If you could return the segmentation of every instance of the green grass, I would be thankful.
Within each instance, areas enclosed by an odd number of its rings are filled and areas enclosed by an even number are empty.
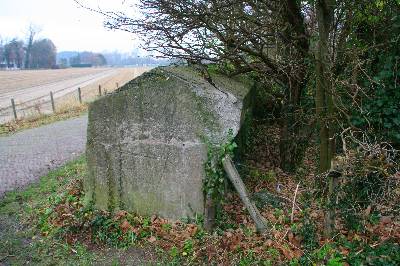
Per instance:
[[[36,229],[37,210],[44,205],[49,196],[56,194],[62,191],[71,180],[78,178],[86,173],[85,161],[83,157],[66,165],[65,166],[42,177],[38,183],[30,186],[26,189],[22,191],[8,192],[0,202],[0,240],[0,264],[3,263],[15,265],[21,265],[28,262],[36,264],[72,264],[77,258],[84,264],[92,260],[92,255],[86,249],[79,245],[72,247],[64,243],[59,242],[54,239],[49,240],[41,237]]]
[[[86,104],[81,104],[83,105],[76,106],[66,109],[60,110],[53,114],[44,114],[37,116],[22,119],[15,121],[8,122],[4,124],[0,124],[0,136],[3,136],[15,133],[24,130],[38,127],[60,121],[80,116],[86,113],[88,108]]]
[[[6,194],[4,198],[0,200],[0,265],[22,265],[27,263],[37,265],[82,265],[99,264],[110,265],[129,264],[142,264],[148,259],[144,250],[133,248],[126,250],[121,250],[109,248],[102,246],[94,246],[89,248],[82,243],[78,242],[72,245],[67,244],[64,240],[50,236],[42,236],[38,227],[38,223],[40,219],[40,211],[47,206],[50,197],[54,197],[60,195],[66,191],[68,185],[75,180],[81,179],[86,173],[86,162],[84,157],[75,160],[41,178],[38,183],[32,185],[21,191],[10,192]]]
[[[82,177],[86,174],[86,163],[84,157],[80,157],[79,159],[68,163],[62,167],[51,172],[47,175],[40,178],[39,182],[31,185],[22,191],[18,191],[8,192],[0,202],[0,214],[6,214],[4,212],[9,204],[17,202],[22,203],[26,211],[32,211],[32,207],[36,207],[44,203],[50,195],[63,190],[71,181],[76,180]],[[41,198],[36,197],[40,194]]]

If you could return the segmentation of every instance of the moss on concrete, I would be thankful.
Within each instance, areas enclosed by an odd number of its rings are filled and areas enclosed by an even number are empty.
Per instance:
[[[90,105],[87,150],[89,175],[85,183],[85,189],[89,199],[99,208],[114,210],[123,208],[147,215],[156,213],[168,218],[179,218],[203,212],[202,180],[205,176],[203,165],[206,159],[206,149],[201,136],[211,139],[216,143],[223,142],[230,127],[236,133],[240,128],[243,102],[250,88],[249,85],[220,75],[213,75],[213,83],[209,83],[198,70],[188,67],[158,67],[131,81],[115,92],[96,101]]]

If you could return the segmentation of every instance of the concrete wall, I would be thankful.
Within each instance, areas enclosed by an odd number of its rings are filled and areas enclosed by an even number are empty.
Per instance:
[[[84,183],[87,199],[92,201],[97,208],[112,210],[123,209],[145,215],[157,214],[163,217],[175,219],[186,217],[193,217],[196,213],[203,214],[204,209],[203,200],[202,182],[205,177],[204,164],[207,158],[207,148],[203,142],[205,138],[218,143],[224,142],[229,129],[233,129],[235,135],[239,130],[242,113],[242,102],[249,90],[249,84],[232,80],[222,76],[212,76],[215,87],[204,79],[200,72],[188,67],[160,67],[132,81],[113,94],[104,97],[91,104],[89,111],[89,118],[87,148],[87,155],[89,174]]]

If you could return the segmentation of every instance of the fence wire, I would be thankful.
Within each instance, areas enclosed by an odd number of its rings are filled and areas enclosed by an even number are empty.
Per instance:
[[[78,86],[70,86],[52,92],[53,95],[54,111],[50,93],[47,93],[40,96],[23,102],[15,101],[15,115],[11,100],[8,105],[4,107],[0,106],[0,124],[6,123],[14,120],[34,118],[55,112],[61,112],[81,105],[80,100]],[[87,103],[94,100],[104,94],[109,93],[117,89],[119,86],[133,78],[138,76],[152,68],[153,67],[142,67],[129,70],[131,72],[126,72],[109,76],[91,84],[87,84],[80,89],[82,103]],[[102,88],[99,89],[100,83]],[[129,79],[126,78],[128,74]]]
[[[54,110],[53,110],[50,93],[24,102],[15,102],[15,110],[17,119],[21,119],[32,118],[47,114],[50,114],[54,112],[64,111],[77,106],[81,104],[79,97],[79,89],[77,88],[72,91],[65,93],[65,90],[60,90],[53,93]],[[99,88],[100,85],[94,86],[87,86],[90,88],[81,88],[81,98],[83,104],[94,100],[104,94],[113,91],[118,87],[116,83],[114,88]],[[15,120],[14,110],[10,99],[10,105],[5,107],[0,107],[0,123],[4,123]],[[107,82],[113,79],[110,78]]]

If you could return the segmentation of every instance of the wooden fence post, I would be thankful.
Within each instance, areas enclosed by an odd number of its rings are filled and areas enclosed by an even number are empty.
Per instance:
[[[82,100],[81,89],[82,88],[78,87],[78,96],[80,104],[82,104]]]
[[[53,93],[51,90],[50,94],[51,102],[53,113],[55,113],[55,105],[54,100]]]
[[[211,232],[214,227],[215,223],[216,215],[216,211],[217,207],[211,195],[206,195],[205,205],[204,222],[204,229],[207,231]]]
[[[101,88],[101,86],[100,84],[98,88],[99,96],[100,98],[102,94]]]
[[[11,99],[12,109],[13,109],[14,119],[17,120],[17,115],[15,103],[14,99]]]
[[[332,206],[335,201],[335,190],[339,183],[339,179],[342,175],[343,167],[342,162],[337,159],[341,157],[337,157],[331,160],[331,166],[330,170],[327,175],[328,179],[328,186],[327,205],[327,209],[325,213],[325,218],[324,233],[326,237],[331,237],[335,229],[335,225],[336,213],[335,206]]]
[[[116,84],[116,88],[119,89],[119,85],[117,81]]]

